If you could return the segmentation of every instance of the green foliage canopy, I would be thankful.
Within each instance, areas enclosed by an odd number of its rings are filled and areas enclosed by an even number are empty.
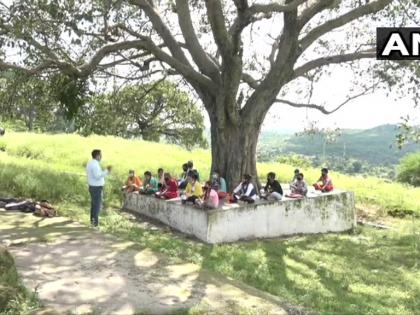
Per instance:
[[[415,153],[408,155],[402,159],[399,166],[399,170],[398,177],[399,181],[410,184],[417,187],[420,186],[420,151],[419,153]]]
[[[115,135],[126,138],[136,138],[141,137],[145,140],[159,142],[162,136],[166,141],[190,148],[195,146],[207,147],[207,142],[203,135],[204,129],[203,117],[197,106],[189,97],[187,93],[182,91],[174,84],[168,81],[159,81],[151,84],[127,86],[118,91],[94,96],[87,104],[82,107],[80,112],[77,116],[76,125],[81,134]]]
[[[0,79],[0,118],[4,121],[9,121],[20,122],[28,131],[37,130],[45,131],[55,118],[54,112],[57,107],[57,103],[52,97],[50,93],[50,85],[48,81],[40,78],[25,76],[18,72],[11,71],[3,74]]]

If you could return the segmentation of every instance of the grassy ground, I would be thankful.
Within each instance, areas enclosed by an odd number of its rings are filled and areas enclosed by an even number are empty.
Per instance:
[[[43,135],[24,133],[9,133],[4,137],[0,138],[0,190],[13,191],[17,194],[34,197],[44,197],[52,200],[76,202],[82,204],[87,203],[86,181],[84,168],[93,148],[102,148],[104,158],[103,165],[114,165],[114,171],[108,182],[106,196],[109,201],[118,198],[120,185],[126,177],[128,169],[132,168],[142,175],[146,170],[150,170],[155,174],[160,166],[172,174],[179,175],[181,171],[181,165],[189,159],[193,159],[195,164],[203,178],[208,175],[210,166],[210,153],[205,150],[187,151],[177,146],[138,141],[124,140],[119,138],[94,136],[85,138],[75,135]],[[379,205],[385,212],[389,210],[414,211],[420,213],[420,188],[414,188],[397,183],[389,183],[377,178],[369,177],[356,177],[339,174],[332,171],[331,175],[337,188],[350,190],[355,192],[358,203]],[[263,179],[269,171],[274,171],[282,182],[289,182],[293,175],[294,166],[284,165],[276,163],[260,163],[258,167],[260,175]],[[308,183],[314,183],[319,177],[319,170],[313,169],[304,169],[305,177]]]
[[[25,314],[29,310],[38,306],[38,302],[36,296],[33,294],[28,292],[21,283],[15,267],[13,258],[10,254],[4,247],[0,246],[0,314],[7,315]]]
[[[101,230],[135,242],[140,245],[165,254],[173,259],[194,262],[205,268],[244,282],[250,285],[322,314],[417,314],[420,307],[420,269],[418,268],[420,260],[420,220],[398,219],[387,220],[396,230],[379,230],[366,227],[357,229],[356,233],[301,236],[284,239],[263,240],[221,245],[207,245],[173,232],[168,227],[159,227],[109,209],[102,217]],[[80,216],[80,211],[72,211],[65,209],[66,213],[88,223],[87,215]]]
[[[388,223],[394,225],[394,230],[379,230],[368,228],[360,228],[353,234],[335,234],[298,237],[212,246],[203,244],[171,232],[166,228],[156,228],[115,211],[109,210],[101,216],[102,230],[133,241],[141,245],[166,254],[174,259],[185,260],[200,264],[204,268],[215,271],[309,308],[323,314],[416,314],[420,308],[420,274],[418,266],[420,258],[420,223],[418,219],[389,219]],[[5,151],[0,154],[0,189],[11,194],[49,199],[59,204],[62,213],[88,224],[87,200],[84,167],[92,148],[102,148],[104,155],[103,165],[112,164],[116,168],[113,176],[109,178],[106,194],[109,209],[118,205],[118,189],[128,169],[133,168],[142,173],[146,168],[155,172],[161,165],[172,173],[178,173],[182,162],[193,159],[201,174],[207,174],[209,169],[209,153],[205,151],[188,152],[174,146],[104,137],[53,136],[26,134],[10,134],[0,142]],[[390,210],[410,210],[420,214],[420,190],[395,183],[387,183],[379,179],[351,177],[331,172],[337,187],[355,191],[358,204],[377,208],[375,215],[383,215]],[[274,169],[282,181],[288,181],[293,171],[293,166],[273,164],[259,164],[259,171],[262,175]],[[309,183],[315,181],[319,175],[317,170],[304,170]]]

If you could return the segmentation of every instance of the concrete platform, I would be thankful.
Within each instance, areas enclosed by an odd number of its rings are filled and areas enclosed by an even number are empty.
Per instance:
[[[330,193],[316,194],[312,192],[304,199],[298,199],[285,198],[281,201],[266,201],[260,200],[253,204],[226,204],[215,210],[204,210],[188,205],[182,205],[180,200],[176,199],[167,201],[148,196],[136,194],[128,194],[124,205],[125,209],[157,220],[173,228],[189,235],[193,235],[204,242],[214,244],[262,238],[272,238],[297,234],[309,234],[333,232],[341,232],[353,229],[356,225],[356,212],[353,192],[336,191]]]

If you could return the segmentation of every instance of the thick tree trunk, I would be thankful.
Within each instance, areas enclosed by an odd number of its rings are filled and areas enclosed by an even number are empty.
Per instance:
[[[261,128],[262,122],[241,120],[238,125],[231,124],[227,118],[221,120],[214,116],[211,116],[212,168],[212,170],[219,170],[227,182],[229,191],[232,191],[241,180],[244,174],[251,174],[253,183],[259,185],[256,164],[256,150],[259,133]]]

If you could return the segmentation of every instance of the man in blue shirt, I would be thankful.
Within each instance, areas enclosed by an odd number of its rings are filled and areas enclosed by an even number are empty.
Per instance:
[[[91,196],[91,202],[90,217],[92,226],[97,227],[99,222],[98,223],[98,219],[102,201],[103,187],[105,183],[105,178],[113,168],[109,165],[106,170],[102,170],[100,163],[102,155],[100,150],[96,149],[92,151],[92,159],[87,163],[86,170],[90,196]]]

